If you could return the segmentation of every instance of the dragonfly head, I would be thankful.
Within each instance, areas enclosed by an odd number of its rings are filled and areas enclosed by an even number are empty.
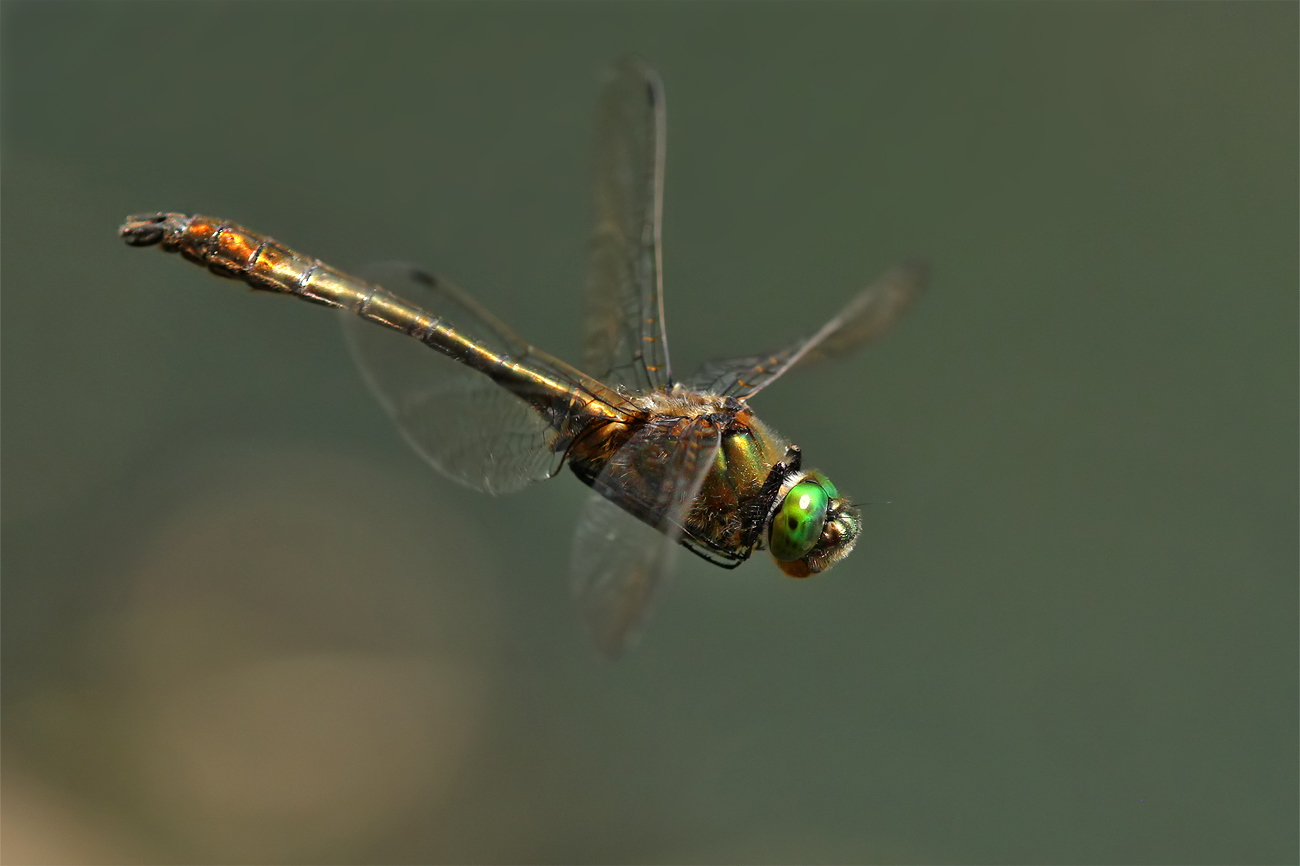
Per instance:
[[[779,568],[790,577],[803,578],[825,571],[842,559],[853,549],[860,529],[860,520],[856,509],[840,498],[834,485],[823,474],[811,472],[799,477],[786,491],[770,523],[768,546]]]

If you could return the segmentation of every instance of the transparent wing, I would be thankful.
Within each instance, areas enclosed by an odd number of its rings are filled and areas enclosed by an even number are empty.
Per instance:
[[[875,338],[891,326],[912,303],[924,287],[928,270],[923,263],[913,261],[896,266],[862,291],[816,333],[793,343],[774,353],[710,362],[702,366],[689,383],[700,390],[746,399],[757,393],[789,370],[840,356]]]
[[[628,57],[619,62],[610,73],[599,101],[595,152],[596,164],[595,190],[596,224],[591,244],[584,329],[583,369],[607,384],[638,394],[672,383],[663,315],[661,227],[665,148],[665,106],[663,85],[656,72],[640,58]]]
[[[718,427],[707,420],[693,419],[670,425],[648,425],[629,440],[596,479],[580,520],[572,554],[573,592],[593,642],[607,656],[616,657],[634,642],[650,611],[656,593],[675,558],[685,519],[715,458],[720,442]]]
[[[484,374],[439,353],[403,333],[380,327],[348,313],[342,320],[348,346],[369,387],[397,425],[410,445],[441,472],[473,489],[495,494],[510,492],[554,474],[561,467],[565,437],[574,419],[546,419],[538,410]],[[551,363],[461,290],[409,264],[371,264],[361,272],[364,278],[447,323],[505,359],[527,359],[529,367],[581,390],[586,384],[567,366]]]

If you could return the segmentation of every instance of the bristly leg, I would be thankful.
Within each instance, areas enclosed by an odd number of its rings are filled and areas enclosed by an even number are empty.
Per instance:
[[[747,506],[742,516],[742,537],[746,546],[751,549],[758,544],[763,529],[767,524],[769,519],[779,506],[779,491],[789,476],[801,469],[801,451],[798,446],[789,445],[782,460],[773,465],[766,478],[758,496]]]

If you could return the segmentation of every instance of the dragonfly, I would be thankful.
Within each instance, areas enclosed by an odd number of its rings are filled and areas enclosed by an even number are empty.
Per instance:
[[[571,589],[597,649],[616,657],[637,639],[677,549],[683,548],[722,568],[733,569],[764,549],[787,577],[803,578],[829,570],[852,551],[862,531],[859,510],[823,473],[804,468],[801,449],[756,417],[748,401],[785,374],[843,355],[885,332],[914,301],[927,279],[924,264],[907,260],[871,283],[819,329],[774,351],[707,363],[685,380],[673,377],[663,310],[662,225],[666,129],[665,89],[658,73],[642,58],[626,57],[607,73],[597,110],[594,231],[590,246],[581,366],[574,366],[528,343],[459,287],[416,265],[374,265],[352,276],[237,224],[208,216],[161,212],[130,216],[118,231],[129,246],[157,246],[250,287],[342,310],[346,340],[367,384],[412,447],[440,472],[475,490],[504,495],[568,469],[589,487],[570,555]]]

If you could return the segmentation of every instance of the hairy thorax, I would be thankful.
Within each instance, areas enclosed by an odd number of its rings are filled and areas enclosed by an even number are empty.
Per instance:
[[[772,504],[770,492],[765,495],[764,486],[774,466],[783,458],[789,443],[756,418],[745,401],[675,386],[630,398],[639,411],[621,419],[599,419],[576,438],[569,452],[570,465],[576,475],[638,518],[653,525],[661,524],[664,514],[646,503],[663,503],[668,499],[662,486],[680,481],[666,463],[675,458],[684,439],[704,435],[717,443],[717,449],[706,470],[697,495],[681,523],[684,544],[719,564],[735,565],[744,560],[760,542],[758,530]],[[621,450],[636,436],[638,447]]]

